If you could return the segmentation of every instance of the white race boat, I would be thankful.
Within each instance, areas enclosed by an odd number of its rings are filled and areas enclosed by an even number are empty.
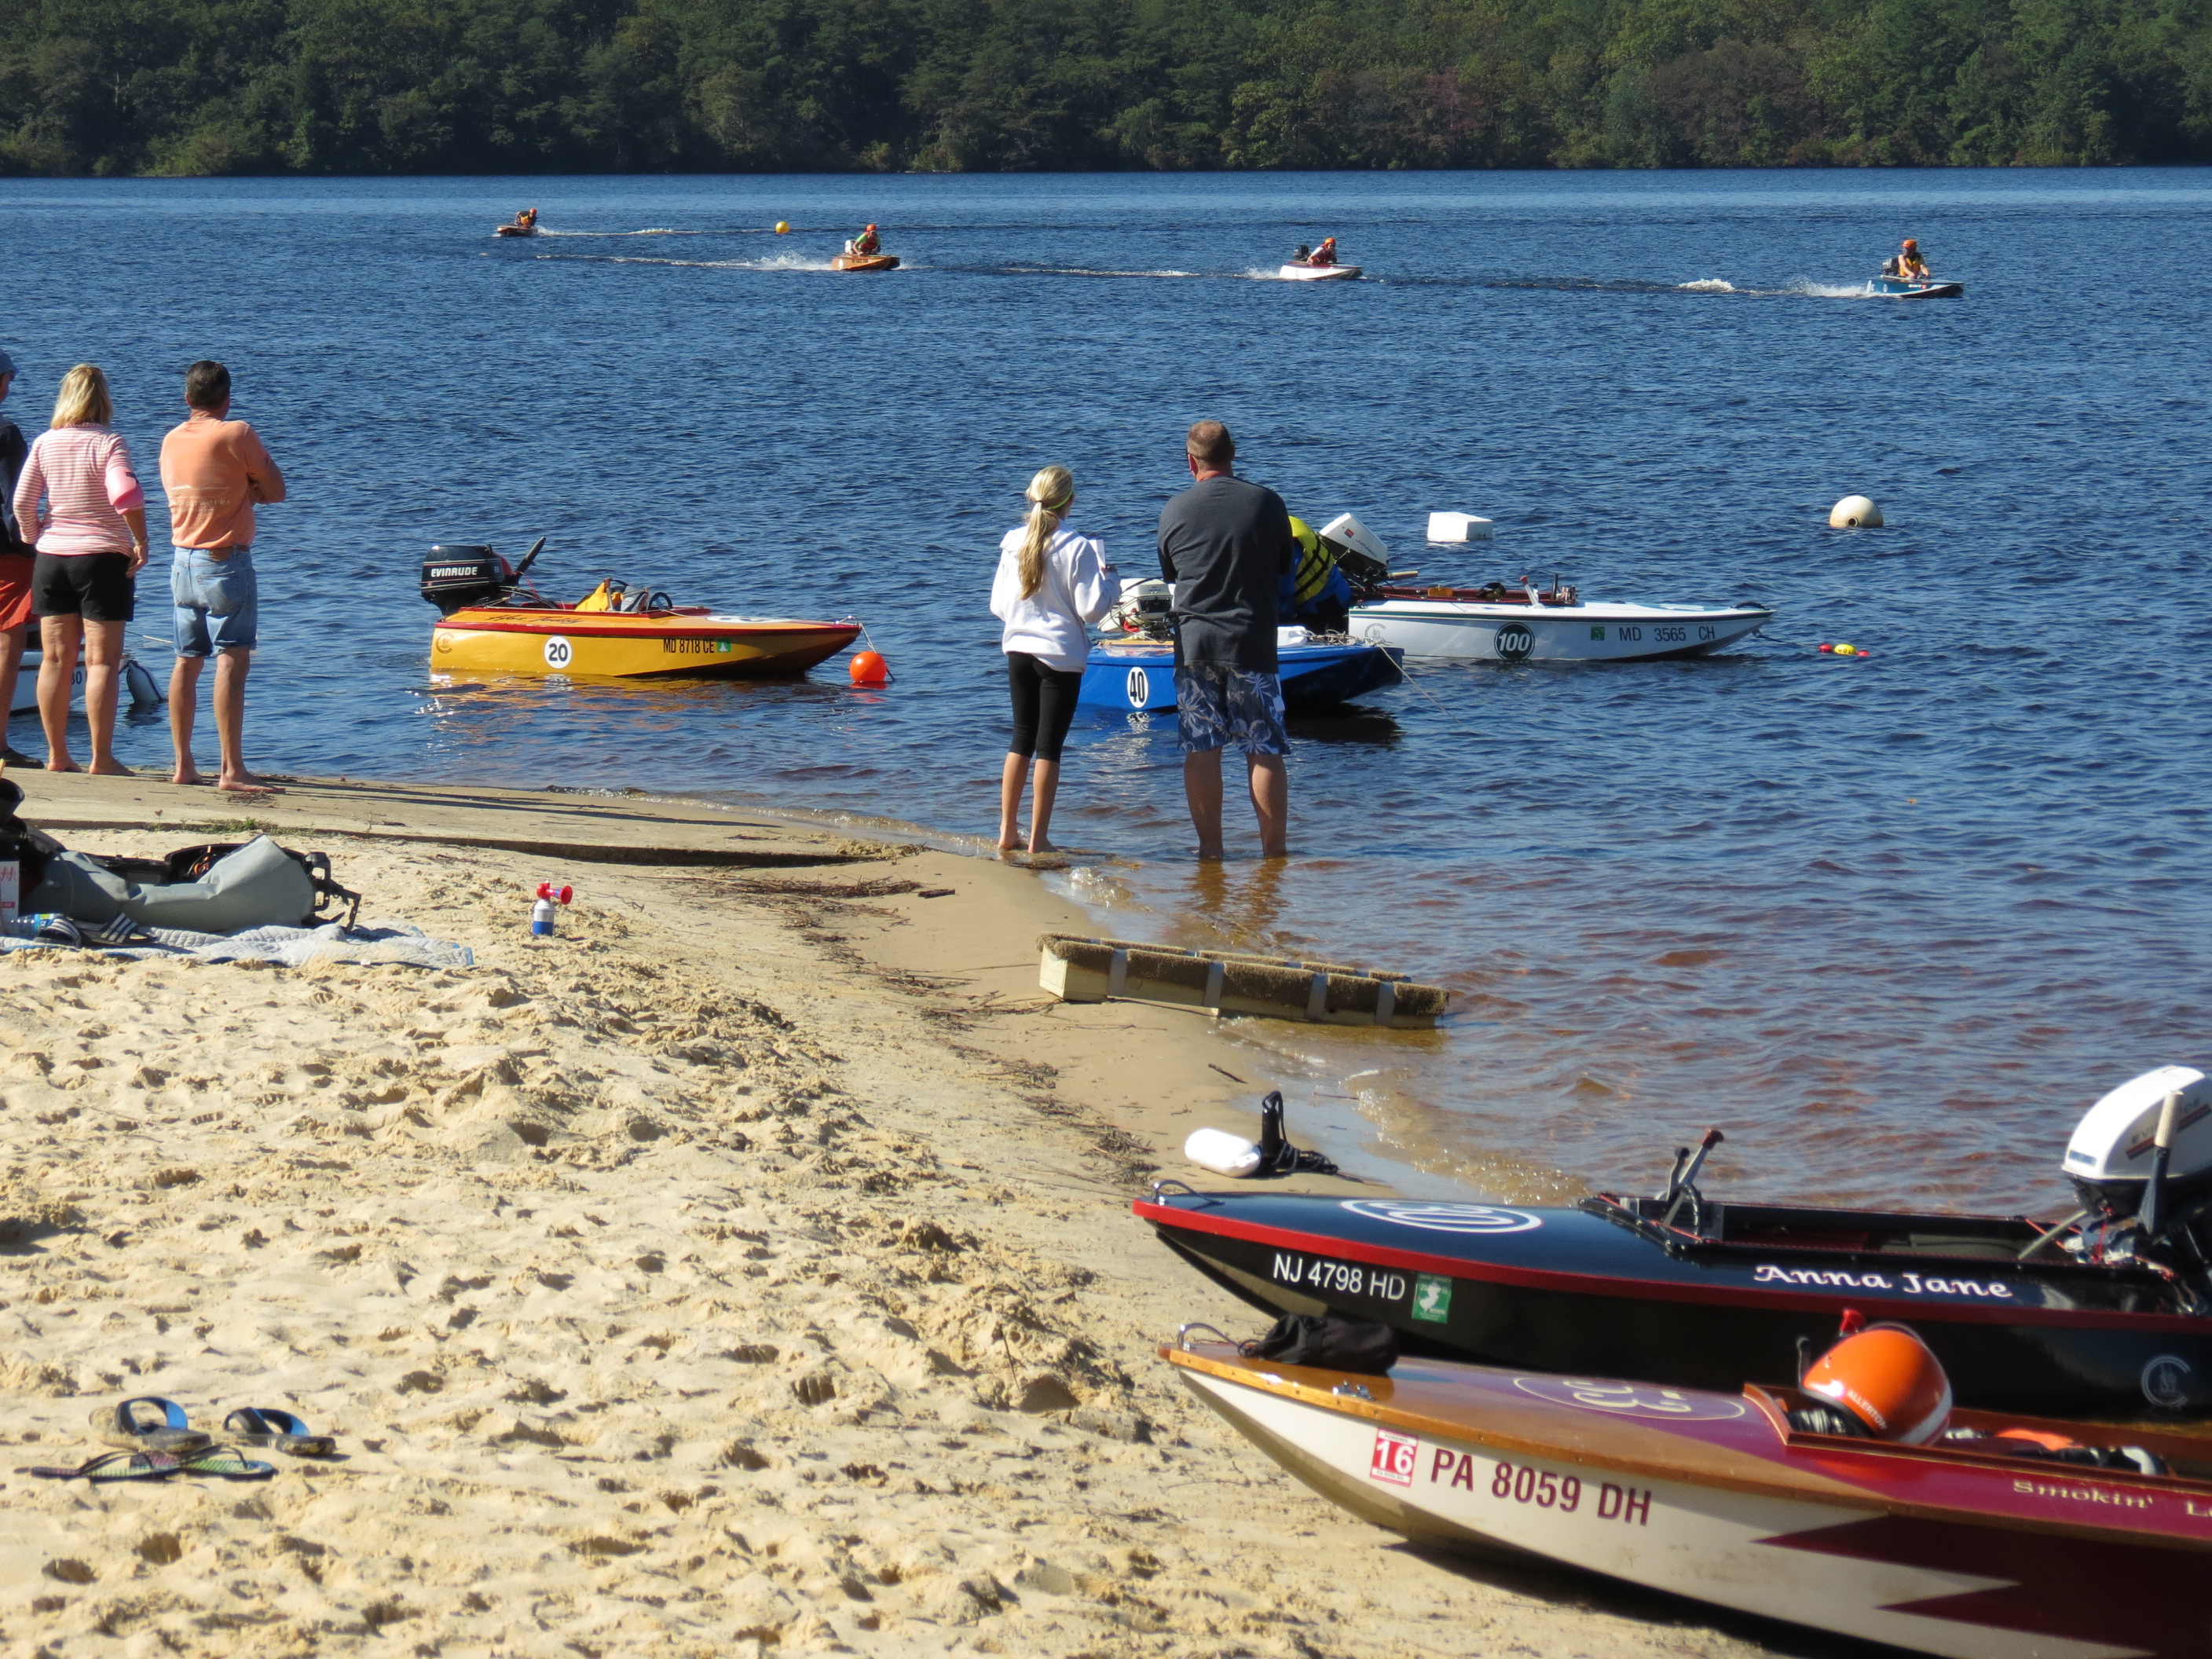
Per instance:
[[[123,662],[118,700],[132,708],[164,701],[159,686],[150,672],[133,657],[126,654]],[[35,713],[37,707],[37,686],[42,657],[38,648],[27,649],[21,664],[9,716]],[[85,681],[84,665],[81,657],[72,682],[72,707],[82,710]]]
[[[1728,1607],[1951,1659],[2171,1659],[2206,1650],[2200,1569],[2212,1554],[2212,1486],[2201,1439],[2138,1430],[1954,1411],[1952,1434],[1922,1447],[1844,1437],[1799,1425],[1817,1397],[1778,1386],[1731,1394],[1405,1358],[1387,1376],[1353,1376],[1243,1357],[1229,1344],[1188,1342],[1161,1352],[1195,1394],[1291,1474],[1355,1514],[1426,1545],[1535,1557]],[[2117,1458],[2033,1456],[2052,1441],[2120,1452]]]
[[[1358,278],[1363,269],[1359,266],[1340,264],[1316,265],[1290,261],[1281,266],[1279,274],[1281,279],[1290,281],[1322,281]]]
[[[1772,619],[1771,609],[1756,605],[1707,609],[1620,603],[1585,603],[1571,586],[1540,588],[1531,580],[1516,587],[1494,583],[1481,588],[1382,586],[1350,611],[1349,630],[1356,639],[1400,648],[1409,657],[1525,662],[1619,661],[1705,655],[1753,635]]]

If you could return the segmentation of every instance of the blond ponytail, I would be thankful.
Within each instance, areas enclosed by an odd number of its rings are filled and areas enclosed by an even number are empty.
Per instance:
[[[1046,570],[1045,554],[1050,541],[1076,496],[1072,475],[1066,468],[1056,465],[1045,467],[1036,474],[1024,494],[1031,506],[1019,555],[1020,596],[1024,599],[1032,599],[1042,585]]]

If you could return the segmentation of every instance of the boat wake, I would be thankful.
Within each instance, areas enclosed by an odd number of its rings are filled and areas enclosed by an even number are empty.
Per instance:
[[[1709,277],[1678,283],[1664,283],[1631,279],[1601,279],[1530,277],[1496,279],[1485,285],[1502,289],[1530,289],[1626,295],[1683,295],[1803,298],[1868,298],[1864,283],[1842,284],[1818,283],[1808,278],[1795,278],[1778,287],[1740,286],[1721,278]]]
[[[988,268],[993,274],[1035,275],[1060,275],[1082,277],[1133,279],[1180,279],[1202,276],[1205,273],[1173,269],[1132,270],[1077,267],[1050,267],[1020,265],[1006,265]]]
[[[538,239],[568,239],[580,240],[644,237],[680,237],[759,234],[742,230],[712,228],[649,228],[634,230],[603,231],[541,228],[537,233]]]
[[[539,254],[539,260],[651,265],[684,268],[776,272],[830,272],[833,268],[828,258],[792,255],[779,255],[759,259],[691,259],[641,255],[597,254]]]

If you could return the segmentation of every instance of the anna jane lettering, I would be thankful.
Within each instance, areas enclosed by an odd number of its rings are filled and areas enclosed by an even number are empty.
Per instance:
[[[2013,1295],[2012,1286],[2001,1281],[1981,1282],[1971,1279],[1928,1277],[1907,1271],[1899,1274],[1900,1284],[1882,1273],[1832,1270],[1787,1268],[1773,1264],[1760,1264],[1756,1267],[1754,1283],[1877,1290],[1900,1290],[1907,1294],[1949,1294],[2009,1299]]]

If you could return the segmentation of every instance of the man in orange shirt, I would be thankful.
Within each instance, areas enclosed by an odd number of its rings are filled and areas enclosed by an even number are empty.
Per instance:
[[[186,421],[167,434],[161,453],[161,475],[170,509],[176,661],[170,688],[171,724],[175,752],[175,783],[201,782],[191,750],[197,692],[204,661],[216,657],[213,704],[221,754],[217,789],[270,791],[275,787],[246,770],[241,751],[245,685],[257,636],[258,593],[250,547],[255,532],[254,504],[281,502],[286,496],[283,477],[249,423],[228,420],[232,383],[224,364],[201,360],[185,372]]]

